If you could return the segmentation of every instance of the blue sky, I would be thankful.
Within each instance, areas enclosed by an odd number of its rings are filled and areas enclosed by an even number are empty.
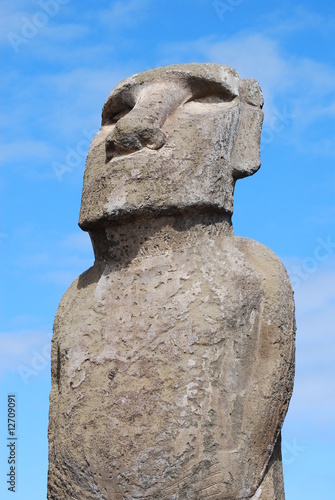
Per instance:
[[[265,98],[262,144],[262,168],[255,176],[237,182],[233,222],[236,234],[256,239],[273,249],[287,265],[295,291],[297,324],[297,363],[294,393],[283,431],[283,454],[286,500],[325,500],[333,498],[335,442],[335,362],[335,286],[335,150],[335,10],[330,0],[296,2],[285,0],[268,2],[264,0],[127,0],[121,1],[13,0],[0,6],[1,96],[0,196],[2,216],[0,222],[1,274],[0,375],[0,498],[13,498],[7,490],[6,407],[8,393],[16,393],[18,417],[18,471],[16,500],[41,500],[46,498],[48,400],[50,388],[50,363],[49,346],[53,320],[60,298],[73,280],[93,263],[93,255],[88,236],[77,227],[85,160],[90,140],[99,127],[101,107],[111,89],[123,78],[137,72],[167,64],[193,62],[214,62],[234,66],[243,78],[254,77],[260,82]]]

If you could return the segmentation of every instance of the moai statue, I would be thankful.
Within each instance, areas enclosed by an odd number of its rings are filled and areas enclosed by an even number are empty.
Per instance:
[[[56,316],[52,346],[52,389],[50,399],[48,498],[86,500],[174,499],[243,499],[284,500],[280,444],[280,432],[292,392],[294,373],[295,328],[293,295],[288,276],[281,261],[267,248],[255,241],[234,236],[232,227],[233,193],[236,180],[255,173],[260,165],[260,140],[263,98],[258,83],[251,79],[242,80],[233,68],[214,64],[187,64],[159,68],[135,75],[121,82],[109,96],[103,108],[101,128],[92,141],[86,164],[79,226],[90,234],[95,254],[95,264],[73,283],[63,297]]]

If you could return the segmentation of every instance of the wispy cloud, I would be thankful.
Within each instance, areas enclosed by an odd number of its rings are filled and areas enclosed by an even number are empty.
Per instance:
[[[330,262],[322,266],[313,273],[310,274],[301,284],[299,288],[296,292],[296,301],[298,309],[303,318],[314,317],[318,312],[323,310],[326,312],[330,308],[334,307],[334,315],[335,313],[335,258],[333,256]],[[319,324],[330,328],[331,323],[325,323],[323,322]],[[315,290],[319,290],[317,294],[315,294]]]
[[[0,162],[12,163],[15,162],[20,162],[24,160],[25,164],[29,160],[34,159],[45,160],[49,159],[54,156],[55,150],[53,144],[45,141],[31,139],[31,140],[23,139],[25,140],[17,140],[13,142],[5,143],[0,144]]]
[[[329,147],[334,138],[335,130],[334,124],[335,104],[335,66],[330,65],[313,59],[286,52],[283,38],[276,35],[276,30],[272,31],[268,28],[257,32],[243,31],[231,37],[222,39],[218,36],[212,36],[181,43],[169,43],[162,48],[162,64],[169,64],[176,59],[182,62],[186,59],[190,60],[211,61],[217,63],[229,65],[237,69],[242,78],[254,77],[259,81],[264,95],[265,103],[264,109],[265,113],[264,130],[272,124],[278,114],[289,117],[277,136],[285,137],[286,142],[293,144],[297,149],[303,148],[316,155],[320,151],[335,157],[335,152]],[[308,137],[309,131],[315,125],[324,125],[323,137],[313,136],[312,140]],[[301,30],[312,22],[310,15],[306,12],[305,21],[301,21]],[[330,120],[327,128],[322,121],[326,119]],[[326,149],[321,148],[326,143]],[[278,27],[279,31],[284,29]]]
[[[329,30],[334,30],[335,21],[332,17],[327,17],[319,12],[310,10],[304,6],[299,4],[290,8],[290,14],[288,17],[286,8],[278,9],[274,9],[272,12],[260,17],[260,25],[263,31],[272,36],[280,36],[295,35],[299,32],[314,31],[312,32],[319,31],[322,35]]]
[[[98,17],[101,23],[109,25],[111,29],[116,30],[121,29],[125,26],[130,26],[138,23],[145,15],[149,6],[149,0],[132,0],[128,1],[117,1],[108,9],[98,10]]]
[[[55,40],[59,43],[66,41],[73,40],[88,32],[88,26],[73,23],[59,22],[59,18],[62,18],[62,13],[67,10],[67,1],[59,0],[32,2],[24,2],[23,0],[9,3],[1,7],[2,13],[0,24],[1,32],[0,43],[5,44],[17,55],[28,47],[34,47],[39,38],[48,37]]]
[[[59,286],[64,291],[80,273],[91,267],[94,261],[92,246],[88,234],[83,232],[79,229],[73,233],[55,235],[50,231],[49,233],[39,234],[31,227],[30,234],[26,236],[24,241],[21,240],[21,251],[11,265],[15,268],[17,273],[25,273],[27,268],[34,270],[34,279],[42,283],[47,282]],[[25,241],[28,240],[29,242],[32,234],[34,235],[34,246],[30,243],[26,248]]]
[[[335,410],[335,387],[333,382],[335,378],[334,356],[335,346],[334,326],[335,322],[335,263],[334,259],[328,261],[307,278],[295,293],[297,324],[297,347],[296,358],[297,364],[294,395],[290,410],[290,420],[295,425],[307,425],[314,428],[316,435],[325,432],[329,432],[333,427],[333,417]],[[320,428],[321,422],[324,428]]]
[[[44,346],[50,346],[51,333],[43,331],[28,331],[30,330],[10,333],[0,332],[0,372],[10,371],[15,373],[20,365],[24,365],[29,366],[34,356],[37,351],[43,351],[44,347],[47,354],[47,347]]]
[[[14,2],[2,2],[0,8],[0,42],[9,46],[8,33],[12,32],[16,33],[20,33],[22,26],[22,18],[27,14],[29,6],[29,2],[26,0],[17,0]]]
[[[9,105],[4,104],[2,116],[2,143],[0,149],[0,161],[9,165],[17,164],[15,168],[21,171],[23,176],[41,180],[52,178],[57,182],[53,168],[53,162],[64,163],[70,149],[76,151],[80,145],[80,164],[76,170],[82,175],[91,138],[100,129],[100,118],[102,105],[115,84],[128,73],[110,70],[95,70],[91,68],[75,68],[63,73],[49,74],[39,74],[38,83],[33,79],[27,81],[25,87],[16,87],[21,75],[14,71],[6,75],[6,91],[8,104],[14,101],[18,104],[14,109]]]
[[[278,96],[294,85],[294,80],[289,62],[281,52],[280,42],[261,33],[250,33],[242,32],[232,37],[221,40],[217,37],[208,37],[189,42],[177,44],[169,44],[163,48],[171,61],[175,55],[181,60],[188,56],[190,61],[195,60],[209,61],[234,67],[243,79],[253,77],[259,81],[264,95],[265,103],[265,125],[270,122],[274,111],[278,105]],[[164,63],[172,63],[165,58]]]

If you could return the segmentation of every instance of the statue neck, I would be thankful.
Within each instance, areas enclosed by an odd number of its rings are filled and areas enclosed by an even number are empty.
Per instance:
[[[140,259],[148,256],[159,255],[167,253],[175,253],[191,247],[207,245],[218,237],[228,237],[233,235],[231,216],[225,213],[200,214],[185,214],[147,218],[137,218],[130,221],[107,225],[94,231],[90,231],[96,261],[104,261],[121,265],[126,265],[135,258]]]

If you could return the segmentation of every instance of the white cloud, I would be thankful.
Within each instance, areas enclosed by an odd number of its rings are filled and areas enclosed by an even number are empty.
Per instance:
[[[108,25],[112,30],[117,30],[125,26],[130,25],[136,24],[143,18],[146,13],[149,4],[148,0],[132,0],[128,1],[119,1],[115,2],[109,9],[100,10],[98,13],[98,17],[101,23]]]
[[[222,39],[213,36],[187,42],[165,45],[162,50],[163,55],[162,64],[169,64],[176,60],[182,62],[186,59],[190,62],[196,60],[207,61],[233,66],[239,73],[242,78],[255,77],[260,83],[264,96],[265,104],[264,109],[265,115],[263,133],[264,138],[268,139],[269,132],[280,129],[280,133],[271,134],[271,141],[274,135],[283,137],[287,142],[292,144],[298,149],[303,148],[304,152],[309,151],[315,154],[320,152],[334,156],[335,152],[331,145],[334,141],[335,89],[335,66],[286,52],[284,40],[279,34],[283,27],[271,31],[271,26],[255,33],[244,31],[229,38]],[[323,137],[315,137],[311,140],[307,135],[313,126],[317,125],[327,119],[331,119]],[[307,12],[305,21],[302,21],[301,29],[309,25],[311,19]],[[276,26],[274,21],[272,26]]]
[[[127,73],[122,74],[122,70],[115,71],[111,70],[97,70],[81,67],[57,74],[50,75],[44,74],[39,76],[38,84],[43,93],[40,112],[38,116],[40,126],[53,133],[50,140],[54,142],[56,133],[63,143],[64,151],[59,151],[61,157],[66,154],[66,147],[75,147],[77,142],[82,140],[84,135],[93,130],[97,131],[100,126],[100,118],[102,106],[111,90]],[[61,160],[61,158],[53,156],[52,160]],[[32,96],[36,91],[32,88]],[[85,163],[85,157],[82,162]]]
[[[170,44],[164,47],[164,51],[169,54],[172,60],[175,54],[181,58],[188,54],[197,59],[200,57],[204,60],[227,65],[234,67],[240,74],[241,78],[256,78],[259,82],[262,88],[267,104],[272,103],[274,91],[290,84],[290,69],[284,57],[280,55],[279,42],[260,33],[253,34],[241,33],[231,38],[224,40],[220,40],[209,37],[186,43],[176,44]]]
[[[298,5],[294,6],[290,6],[290,11],[289,16],[286,9],[280,9],[274,10],[269,14],[260,17],[260,22],[264,32],[272,36],[278,36],[295,35],[299,32],[304,31],[318,31],[324,35],[326,31],[334,29],[334,19],[330,18],[327,18],[319,12],[309,10],[302,5]]]
[[[330,266],[325,266],[327,270],[324,272],[320,263],[320,269],[317,269],[309,274],[305,273],[306,278],[301,280],[301,284],[296,293],[296,302],[300,312],[303,317],[311,315],[316,311],[322,310],[326,311],[329,306],[335,307],[335,280],[334,257],[332,257],[333,270],[329,269]]]
[[[332,162],[335,157],[334,139],[335,133],[332,136],[324,138],[318,139],[320,140],[314,142],[311,149],[315,157],[318,157],[324,161],[324,158],[331,158]],[[329,211],[322,220],[324,223],[328,220],[331,215]],[[335,185],[334,179],[331,179],[331,186]],[[301,147],[302,151],[304,148],[304,144],[302,144]],[[335,219],[333,217],[332,221]],[[329,183],[328,186],[329,188]],[[320,218],[319,221],[320,223]]]
[[[25,275],[27,268],[33,271],[34,275],[34,281],[42,283],[50,283],[57,286],[64,292],[77,277],[93,265],[94,261],[93,249],[88,234],[82,231],[78,228],[76,232],[65,234],[57,234],[51,230],[40,234],[31,227],[23,239],[19,237],[17,238],[20,242],[21,252],[16,254],[16,258],[12,260],[11,264],[19,275]],[[33,236],[34,244],[29,243],[25,246],[25,241],[30,242]]]
[[[307,424],[315,429],[316,435],[323,431],[319,428],[321,421],[323,426],[328,430],[333,427],[333,416],[335,412],[335,365],[334,361],[335,355],[335,336],[334,332],[335,318],[335,257],[322,264],[301,283],[295,294],[296,307],[297,327],[296,373],[294,394],[291,405],[289,417],[292,425]]]
[[[4,143],[0,144],[0,161],[9,163],[10,162],[20,162],[24,161],[26,167],[26,163],[28,159],[49,160],[53,157],[55,153],[55,149],[52,143],[49,143],[45,141],[30,139],[32,140],[25,139],[21,140],[18,140],[14,142]]]
[[[280,54],[279,43],[275,40],[260,34],[241,34],[226,41],[218,41],[214,43],[203,43],[202,51],[213,61],[233,66],[239,71],[242,78],[248,78],[252,77],[257,79],[267,93],[271,89],[289,85],[289,69],[285,60]]]
[[[35,79],[27,81],[26,85],[18,87],[17,83],[21,76],[14,70],[6,75],[4,84],[7,92],[10,96],[8,102],[16,101],[17,105],[13,108],[9,105],[4,107],[2,115],[2,143],[0,149],[0,161],[8,163],[16,162],[24,175],[38,179],[53,178],[57,181],[52,162],[66,163],[66,158],[70,150],[75,151],[79,148],[81,154],[76,166],[78,171],[83,171],[91,137],[99,130],[102,105],[115,84],[128,74],[126,70],[123,75],[119,71],[107,70],[95,70],[91,68],[76,68],[62,73],[49,75],[45,74],[40,74],[37,81]],[[36,128],[43,139],[36,140]]]
[[[45,37],[37,37],[35,46],[33,56],[42,60],[50,61],[50,51],[52,51],[52,62],[59,64],[70,71],[74,68],[80,68],[85,67],[93,70],[94,68],[100,70],[102,61],[105,66],[105,62],[113,59],[117,53],[117,44],[112,40],[105,42],[101,40],[97,41],[88,36],[80,38],[77,42],[71,40],[67,41],[64,33],[64,42],[59,41],[57,37],[57,30],[64,30],[60,27],[56,27],[47,32]],[[66,50],[66,46],[71,43],[71,50]],[[62,75],[66,73],[62,70]],[[52,38],[56,38],[54,41]]]
[[[17,1],[15,2],[2,2],[0,8],[0,43],[9,44],[8,33],[12,32],[16,33],[20,33],[22,28],[22,18],[26,13],[27,1]]]
[[[42,37],[46,35],[50,38],[57,40],[57,42],[72,40],[82,36],[88,32],[89,28],[77,23],[61,24],[57,25],[57,21],[58,15],[66,10],[66,5],[55,0],[51,2],[40,0],[39,2],[17,1],[11,2],[3,3],[1,7],[0,30],[0,42],[9,46],[17,53],[21,50],[23,46],[27,46],[38,37]]]
[[[97,70],[85,67],[78,67],[67,72],[57,73],[50,76],[48,75],[40,75],[40,84],[51,88],[58,95],[75,97],[76,93],[80,98],[89,91],[93,93],[99,93],[106,92],[106,89],[111,90],[110,86],[118,83],[120,76],[120,70],[115,71],[111,70]]]
[[[20,331],[22,332],[5,333],[7,332],[0,333],[0,371],[4,372],[6,371],[17,372],[20,365],[33,368],[31,364],[34,360],[34,356],[38,353],[45,358],[46,362],[48,363],[50,359],[50,351],[51,333],[42,331]]]
[[[53,25],[49,25],[41,35],[45,38],[44,42],[57,42],[58,44],[71,42],[75,40],[79,40],[90,34],[90,27],[83,24],[73,23],[62,23],[64,24]],[[64,51],[63,56],[64,58]],[[50,52],[49,55],[50,58]]]

